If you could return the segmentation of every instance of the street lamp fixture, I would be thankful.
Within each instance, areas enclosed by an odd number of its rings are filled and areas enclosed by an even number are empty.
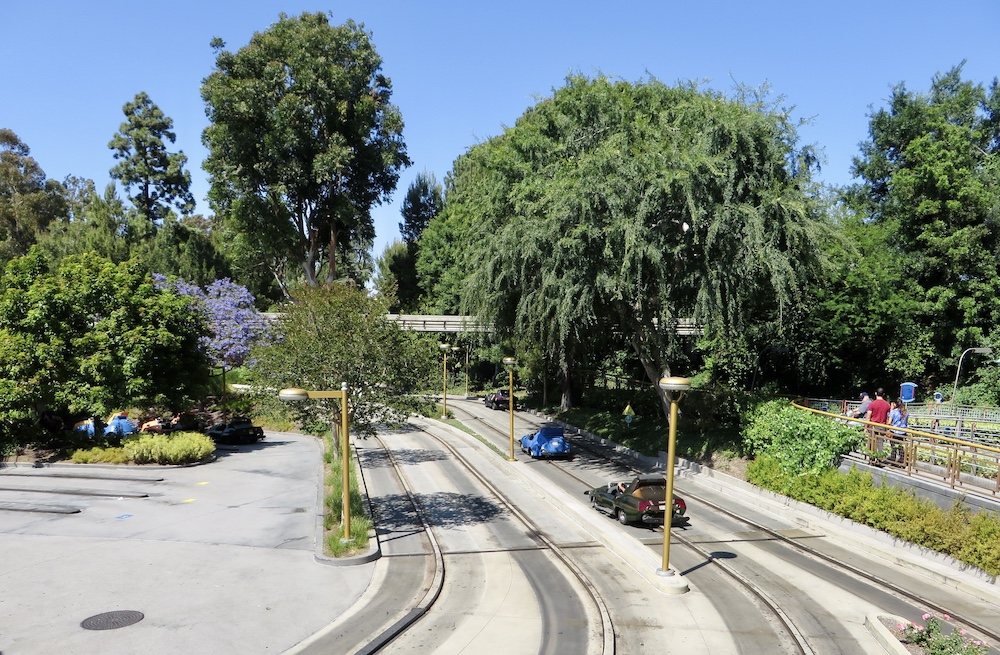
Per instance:
[[[674,466],[676,450],[676,426],[678,415],[678,403],[683,395],[691,386],[690,380],[686,378],[674,377],[664,377],[659,380],[658,385],[670,403],[670,413],[667,458],[665,468],[666,487],[665,496],[666,507],[664,517],[664,530],[662,560],[661,568],[657,571],[658,575],[667,576],[673,576],[674,572],[669,568],[669,558],[673,509]]]
[[[955,405],[955,399],[957,392],[958,383],[964,357],[970,352],[978,354],[991,354],[994,352],[992,348],[988,347],[974,347],[967,349],[961,354],[956,373],[956,375],[951,402],[953,412]]]
[[[502,364],[508,369],[509,375],[509,385],[508,404],[510,420],[510,429],[509,433],[510,439],[510,448],[508,461],[512,462],[517,461],[514,455],[514,407],[513,376],[514,368],[517,362],[516,357],[503,357]]]
[[[297,388],[282,389],[278,394],[279,399],[286,402],[303,401],[309,399],[341,399],[341,439],[340,444],[342,480],[342,511],[343,541],[350,541],[350,506],[349,425],[348,402],[348,384],[343,382],[340,391],[313,391]]]
[[[443,354],[443,408],[442,419],[447,419],[447,359],[448,353],[451,349],[451,345],[444,343],[439,343],[439,348]]]

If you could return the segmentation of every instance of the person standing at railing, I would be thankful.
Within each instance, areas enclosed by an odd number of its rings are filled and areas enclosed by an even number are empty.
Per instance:
[[[865,418],[871,403],[872,402],[867,392],[860,392],[859,398],[861,401],[860,405],[852,412],[849,414],[854,418]]]
[[[876,398],[868,407],[865,418],[870,421],[877,423],[886,423],[891,409],[890,405],[885,399],[885,393],[882,388],[878,388],[876,392]]]
[[[888,419],[888,415],[891,409],[889,404],[885,399],[885,393],[881,387],[876,390],[876,399],[870,403],[865,419],[874,423],[885,424]],[[877,451],[882,452],[885,441],[885,429],[880,427],[869,426],[865,429],[870,430],[870,448]]]
[[[889,421],[892,426],[904,428],[908,427],[908,413],[906,405],[901,398],[898,398],[891,403],[891,407],[889,415]],[[890,451],[889,461],[900,464],[904,464],[904,454],[903,441],[905,438],[905,432],[896,430],[892,430],[893,437],[890,443]]]

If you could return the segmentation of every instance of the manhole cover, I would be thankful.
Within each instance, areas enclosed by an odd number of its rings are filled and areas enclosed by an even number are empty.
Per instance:
[[[108,612],[89,617],[81,622],[81,627],[90,630],[104,630],[115,629],[125,627],[136,623],[144,618],[144,614],[138,611],[126,610]]]

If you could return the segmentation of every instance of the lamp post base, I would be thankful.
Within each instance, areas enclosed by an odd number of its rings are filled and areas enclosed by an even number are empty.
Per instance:
[[[657,568],[656,572],[657,576],[656,580],[661,591],[668,594],[673,594],[677,595],[686,593],[691,590],[683,575],[671,568],[665,571],[661,568]]]

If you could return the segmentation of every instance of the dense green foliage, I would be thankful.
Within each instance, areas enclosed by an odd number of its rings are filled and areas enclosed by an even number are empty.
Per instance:
[[[433,218],[439,214],[443,206],[443,191],[435,176],[431,173],[422,172],[418,174],[407,190],[401,209],[401,213],[403,220],[399,225],[400,233],[407,244],[417,244],[423,232]]]
[[[597,366],[612,345],[630,350],[651,383],[665,370],[693,365],[674,329],[679,318],[695,317],[706,329],[701,345],[710,355],[708,363],[721,379],[741,379],[746,373],[746,340],[753,327],[779,321],[782,307],[795,301],[811,268],[818,262],[817,237],[824,228],[809,197],[812,152],[797,146],[796,130],[787,112],[747,91],[730,98],[691,87],[672,87],[653,81],[638,84],[574,77],[551,97],[531,108],[504,134],[473,148],[455,163],[444,212],[424,230],[417,267],[428,295],[459,305],[496,327],[500,335],[518,337],[537,344],[558,367],[565,410],[573,405],[572,371]]]
[[[146,406],[182,408],[201,395],[209,373],[207,357],[198,346],[198,340],[208,332],[191,308],[189,299],[169,290],[158,289],[133,261],[116,265],[93,254],[68,257],[53,268],[37,248],[8,264],[0,282],[0,432],[4,439],[27,444],[46,437],[47,428],[38,421],[42,412],[56,416],[65,428],[85,416],[104,416],[123,407]]]
[[[874,292],[867,305],[889,315],[896,330],[889,335],[884,331],[863,331],[849,352],[884,355],[874,361],[879,365],[885,362],[901,373],[920,377],[925,389],[951,378],[959,354],[967,347],[986,345],[1000,316],[1000,276],[996,265],[1000,246],[1000,86],[995,79],[989,88],[961,78],[962,65],[934,77],[928,92],[913,92],[901,83],[894,88],[887,107],[872,112],[869,137],[854,162],[853,172],[863,181],[849,191],[849,203],[865,220],[855,232],[875,231],[861,255],[870,256],[879,249],[899,263],[864,281],[867,289]],[[890,353],[880,349],[891,342]]]
[[[374,287],[380,292],[393,299],[390,309],[395,312],[406,313],[418,313],[421,300],[421,291],[416,272],[416,263],[419,250],[420,237],[432,219],[439,214],[443,205],[442,189],[433,174],[420,173],[409,187],[401,209],[403,220],[399,225],[403,240],[389,244],[377,262],[378,269]]]
[[[30,149],[9,129],[0,128],[0,267],[14,257],[23,256],[50,223],[67,212],[67,200],[64,187],[54,180],[47,179],[43,170],[30,155]]]
[[[217,213],[225,218],[228,228],[242,237],[230,243],[240,250],[232,257],[240,267],[263,261],[274,275],[285,282],[298,271],[312,285],[319,283],[322,264],[327,263],[326,283],[347,276],[358,279],[374,235],[370,207],[387,199],[397,183],[399,170],[409,164],[402,138],[402,117],[391,101],[391,81],[381,73],[381,61],[367,31],[352,21],[332,27],[324,13],[305,13],[298,17],[284,16],[267,30],[253,35],[249,44],[234,53],[226,50],[220,39],[212,41],[218,52],[215,70],[203,81],[202,93],[210,123],[202,138],[210,153],[204,165],[211,176],[210,198]]]
[[[133,208],[127,206],[117,195],[113,186],[109,185],[103,195],[91,194],[79,208],[79,214],[71,221],[60,220],[51,224],[47,232],[39,237],[38,244],[54,263],[71,255],[93,253],[117,263],[134,260],[147,272],[188,279],[205,286],[218,278],[229,276],[229,264],[216,245],[209,222],[199,215],[178,219],[170,215],[160,224],[152,223]]]
[[[331,286],[307,287],[298,291],[273,328],[277,337],[273,343],[255,347],[251,352],[246,382],[257,389],[270,390],[260,396],[261,403],[277,403],[275,390],[292,387],[313,390],[339,391],[343,382],[348,383],[351,432],[362,435],[372,435],[377,424],[400,422],[421,405],[420,399],[411,395],[426,387],[426,381],[437,373],[437,349],[431,336],[401,330],[397,324],[388,321],[385,300],[346,285],[336,284]],[[340,400],[316,400],[288,405],[298,422],[312,432],[321,432],[333,422],[340,423]]]
[[[839,463],[839,459],[859,446],[863,439],[863,434],[859,429],[796,408],[787,401],[778,399],[761,403],[744,418],[744,442],[747,452],[752,455],[766,455],[775,460],[785,474],[815,474]]]
[[[971,513],[968,508],[958,505],[947,511],[942,511],[930,501],[915,497],[912,492],[899,490],[887,485],[876,486],[871,475],[853,469],[845,475],[833,467],[806,473],[785,470],[781,461],[768,454],[759,457],[747,466],[747,479],[752,483],[813,505],[921,546],[943,553],[994,575],[1000,575],[1000,517],[988,512]]]

